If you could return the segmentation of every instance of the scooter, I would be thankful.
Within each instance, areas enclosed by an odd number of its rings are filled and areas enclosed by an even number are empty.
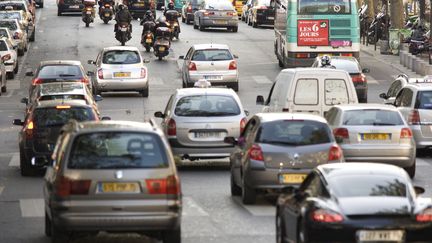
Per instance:
[[[416,55],[429,50],[431,47],[430,43],[429,42],[429,32],[423,34],[422,38],[411,38],[409,42],[409,53]]]
[[[86,6],[83,11],[82,14],[82,21],[85,23],[86,27],[89,27],[90,23],[94,22],[94,19],[93,14],[94,8],[91,6]]]
[[[143,23],[143,33],[141,39],[141,43],[146,50],[146,52],[150,52],[151,47],[153,47],[154,37],[154,33],[153,33],[155,26],[155,22],[151,21],[147,21]]]
[[[387,23],[387,28],[390,28],[389,21],[385,21],[388,17],[384,8],[375,16],[375,17],[368,29],[367,39],[369,44],[373,44],[378,40],[382,39],[384,37],[383,34],[385,28]]]
[[[171,41],[174,37],[177,39],[179,39],[180,28],[178,20],[179,16],[178,12],[175,10],[168,10],[165,14],[166,20],[167,25],[171,32]]]
[[[118,23],[117,29],[115,34],[115,38],[120,42],[123,47],[127,41],[130,40],[130,31],[129,24],[127,23],[120,23],[119,25]]]
[[[160,60],[169,54],[169,50],[171,43],[170,36],[171,38],[171,33],[168,27],[158,27],[156,30],[156,39],[153,48],[155,56]]]
[[[99,11],[99,15],[101,19],[102,19],[105,24],[108,24],[109,21],[113,19],[113,17],[114,13],[112,5],[108,3],[104,3],[106,4],[102,5]]]

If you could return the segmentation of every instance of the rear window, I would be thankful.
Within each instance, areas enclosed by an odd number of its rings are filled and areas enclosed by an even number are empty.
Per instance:
[[[349,101],[348,96],[348,91],[345,80],[341,79],[326,79],[325,82],[325,104],[328,105],[346,104]]]
[[[213,10],[230,10],[234,11],[234,7],[232,5],[230,1],[212,1],[207,4],[206,9]]]
[[[348,14],[351,12],[350,7],[350,0],[330,0],[326,1],[318,0],[298,0],[298,13],[301,14]]]
[[[141,62],[138,52],[126,50],[116,50],[114,51],[108,51],[103,54],[102,62],[105,64],[132,64]]]
[[[17,26],[16,22],[12,21],[0,21],[0,27],[4,27],[9,29],[10,30],[17,30],[18,27]]]
[[[6,41],[0,41],[0,51],[8,51],[8,48],[6,43],[4,42]]]
[[[61,106],[64,108],[37,108],[33,116],[33,120],[37,126],[47,127],[54,126],[61,126],[65,124],[72,119],[79,121],[83,121],[96,120],[96,116],[91,108],[79,107],[72,107],[68,108],[68,106]]]
[[[258,3],[258,5],[263,6],[270,6],[271,4],[271,0],[259,0]]]
[[[337,70],[338,69],[344,70],[351,74],[356,74],[361,72],[359,65],[354,61],[346,60],[340,60],[335,58],[331,60],[331,65],[335,66]]]
[[[74,140],[68,165],[69,169],[115,169],[138,168],[164,168],[168,167],[168,163],[167,158],[163,144],[161,140],[157,135],[148,133],[126,132],[94,132],[96,133],[84,134],[79,136]]]
[[[354,126],[378,126],[382,125],[387,126],[404,125],[403,121],[400,115],[397,111],[392,111],[376,109],[372,110],[373,109],[363,109],[361,110],[353,110],[344,112],[343,119],[343,125]]]
[[[316,79],[299,79],[297,82],[294,97],[294,103],[298,105],[314,105],[318,104],[318,80]],[[277,92],[279,91],[275,91],[273,92]]]
[[[42,67],[41,68],[37,76],[39,78],[43,78],[41,79],[48,78],[82,78],[83,76],[80,67],[75,65],[47,65]]]
[[[13,10],[23,10],[25,11],[26,10],[25,5],[17,2],[13,3],[5,3],[0,5],[0,10],[6,10],[6,8],[11,8],[12,6]]]
[[[236,101],[233,97],[228,96],[216,95],[197,95],[195,96],[189,96],[181,98],[176,104],[174,113],[178,116],[200,117],[219,116],[235,116],[240,114],[240,109]]]
[[[228,50],[224,49],[209,49],[205,50],[198,50],[194,52],[192,56],[192,60],[197,61],[221,61],[232,60],[233,58],[231,54]]]
[[[0,29],[0,36],[3,36],[9,38],[10,36],[9,37],[8,33],[6,29]]]
[[[432,109],[432,91],[419,91],[417,95],[417,99],[416,101],[415,108],[422,109]]]
[[[360,197],[379,196],[402,197],[407,197],[407,187],[406,183],[398,178],[382,175],[374,175],[370,174],[364,175],[350,175],[348,176],[336,176],[327,178],[328,183],[337,197]]]
[[[331,136],[332,138],[331,132],[327,124],[319,122],[314,121],[292,120],[278,120],[280,121],[275,121],[263,123],[258,132],[257,138],[257,142],[261,143],[276,144],[297,146],[302,145],[309,145],[329,143],[332,141]]]
[[[16,19],[21,20],[21,14],[17,12],[0,12],[0,19]]]
[[[64,94],[60,95],[45,95],[40,97],[39,99],[40,101],[53,100],[85,100],[85,96],[84,95],[72,94]]]

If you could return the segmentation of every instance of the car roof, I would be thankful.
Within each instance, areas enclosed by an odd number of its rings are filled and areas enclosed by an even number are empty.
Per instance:
[[[82,100],[78,100],[66,99],[64,100],[50,100],[38,101],[35,107],[36,109],[39,108],[49,108],[63,105],[67,106],[76,107],[86,107],[93,108],[93,106],[88,104],[84,101]]]
[[[49,60],[45,61],[42,61],[40,62],[40,66],[55,65],[81,65],[81,62],[76,60]]]
[[[368,103],[360,103],[358,104],[347,104],[335,105],[334,107],[340,108],[340,109],[345,111],[348,110],[355,110],[372,109],[389,110],[396,111],[397,109],[395,106],[391,105],[382,104]]]
[[[420,82],[418,83],[408,83],[405,87],[404,85],[404,89],[406,87],[411,87],[418,90],[423,91],[428,90],[432,90],[432,83],[428,82]]]
[[[142,122],[128,121],[114,120],[116,121],[109,120],[104,121],[86,121],[78,123],[78,127],[80,132],[87,132],[110,131],[118,131],[145,132],[153,132],[157,131],[156,126],[151,122]]]
[[[112,47],[107,47],[103,48],[104,53],[105,51],[118,50],[123,50],[138,51],[139,53],[139,49],[137,47],[131,46],[110,46]]]
[[[193,45],[193,48],[196,50],[214,49],[229,49],[229,46],[225,44],[218,44],[211,43],[207,44],[197,44]]]
[[[301,68],[290,68],[284,69],[280,72],[289,73],[294,73],[292,74],[299,73],[303,73],[310,74],[312,71],[314,74],[329,73],[344,73],[349,74],[344,70],[340,69],[326,68],[315,68],[309,67],[305,68],[303,67]]]
[[[332,163],[321,165],[315,168],[326,178],[341,176],[360,175],[374,175],[387,176],[385,175],[397,176],[403,178],[407,178],[406,172],[401,168],[390,164],[374,163],[360,162],[362,163],[349,162],[351,163]]]
[[[262,122],[269,122],[279,120],[310,120],[317,121],[323,123],[327,123],[326,119],[320,116],[311,114],[296,113],[280,112],[276,112],[272,113],[258,113],[254,115],[259,118]]]
[[[67,94],[86,94],[85,85],[84,83],[78,82],[54,82],[50,83],[43,83],[38,85],[41,95],[48,95]]]
[[[181,96],[200,95],[221,95],[232,96],[237,97],[237,95],[232,89],[228,88],[215,88],[209,87],[211,88],[187,88],[177,89],[177,96]]]

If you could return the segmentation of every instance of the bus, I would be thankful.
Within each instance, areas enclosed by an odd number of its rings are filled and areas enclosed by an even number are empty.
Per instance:
[[[360,27],[356,0],[272,0],[275,8],[275,22],[274,26],[275,36],[274,48],[280,67],[304,67],[311,66],[316,57],[324,55],[337,56],[352,56],[359,59],[360,51]]]

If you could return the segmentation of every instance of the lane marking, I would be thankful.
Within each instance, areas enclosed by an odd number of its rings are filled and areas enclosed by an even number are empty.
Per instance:
[[[0,197],[2,193],[3,192],[5,187],[4,186],[0,186]]]
[[[30,217],[44,217],[44,199],[20,199],[19,202],[20,202],[21,216],[25,218]]]
[[[13,154],[8,166],[11,167],[19,167],[20,165],[19,153],[13,153]]]
[[[202,217],[209,216],[209,214],[201,207],[190,197],[183,197],[183,208],[182,215],[188,217]]]
[[[251,215],[256,216],[275,216],[276,214],[276,207],[272,205],[266,204],[268,205],[261,205],[257,204],[253,205],[244,205],[241,201],[240,197],[234,197],[233,199],[242,207],[248,211]]]
[[[252,78],[256,83],[261,84],[272,84],[273,82],[265,76],[259,75],[255,75],[257,76],[252,76]]]

